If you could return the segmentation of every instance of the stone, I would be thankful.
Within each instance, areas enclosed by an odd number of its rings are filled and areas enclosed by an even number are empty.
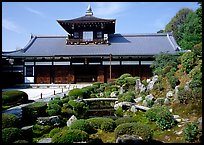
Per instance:
[[[142,111],[146,111],[150,109],[151,108],[143,106],[137,105],[135,105],[136,108],[142,110]]]
[[[123,90],[124,91],[122,86],[121,85],[119,92],[119,94],[123,94]]]
[[[23,137],[26,138],[27,141],[32,142],[33,134],[33,125],[29,126],[25,126],[21,128],[22,134]]]
[[[49,117],[38,117],[37,120],[38,124],[45,125],[45,124],[49,124],[50,120],[49,121]]]
[[[176,136],[177,135],[181,135],[183,133],[182,129],[181,131],[175,131]]]
[[[173,111],[172,107],[171,109],[168,110],[172,113]]]
[[[131,111],[135,113],[137,110],[135,106],[131,106],[130,112]]]
[[[171,104],[170,103],[169,99],[167,98],[164,99],[164,104],[167,105]]]
[[[116,139],[116,143],[123,143],[132,144],[143,143],[143,141],[142,137],[141,137],[134,135],[129,135],[125,134],[125,135],[120,136]]]
[[[143,100],[142,97],[139,97],[133,100],[137,103],[142,101]]]
[[[174,119],[177,119],[181,117],[178,115],[173,115]]]
[[[146,107],[148,106],[146,105],[148,105],[146,100],[143,100],[142,105]]]
[[[140,79],[136,79],[135,91],[140,91],[141,83]]]
[[[166,95],[166,98],[170,98],[173,97],[173,92],[172,91],[168,91]]]
[[[152,90],[155,83],[158,79],[158,75],[154,75],[156,76],[153,76],[152,81],[151,80],[147,86],[147,90]]]
[[[114,105],[114,109],[117,110],[119,107],[128,106],[130,107],[131,106],[130,102],[119,102],[119,103]]]
[[[154,97],[151,93],[149,96],[148,94],[145,98],[145,100],[149,101],[147,100],[153,100],[154,98]]]
[[[189,85],[191,81],[191,80],[185,83],[187,84],[184,86],[184,90],[187,91],[189,91],[190,88]]]
[[[140,93],[145,92],[146,91],[146,87],[142,84],[140,88]]]
[[[104,93],[102,92],[100,92],[100,97],[103,97],[104,95]]]
[[[162,98],[158,98],[153,102],[157,105],[163,105],[164,104],[164,100],[166,99]]]
[[[113,97],[111,98],[116,97],[116,93],[115,92],[111,92],[110,97]]]
[[[146,81],[148,84],[151,80],[152,79],[147,79]]]
[[[73,122],[77,120],[77,118],[73,115],[72,115],[67,122],[67,126],[69,127]]]
[[[55,125],[53,126],[59,126],[60,124],[60,120],[58,116],[52,116],[50,117],[49,118],[51,123]]]
[[[40,139],[37,143],[51,143],[52,139],[53,138],[44,138]]]
[[[179,118],[174,120],[178,121],[176,122],[181,122],[181,119]]]
[[[202,128],[202,118],[201,116],[198,120],[198,126],[201,131]]]
[[[175,90],[174,100],[178,100],[178,95],[179,89],[178,91],[179,86],[177,86],[176,85]]]
[[[37,120],[38,123],[43,125],[52,124],[56,126],[60,125],[60,120],[58,116],[52,116],[48,117],[38,117]]]

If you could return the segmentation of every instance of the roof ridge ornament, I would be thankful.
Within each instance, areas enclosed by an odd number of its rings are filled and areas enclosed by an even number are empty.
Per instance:
[[[89,4],[86,12],[86,16],[92,16],[93,14],[91,7],[91,5]]]

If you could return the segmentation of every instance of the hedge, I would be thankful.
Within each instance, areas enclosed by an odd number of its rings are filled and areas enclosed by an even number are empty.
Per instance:
[[[22,139],[21,130],[19,128],[15,128],[11,127],[12,128],[4,128],[2,131],[2,143],[6,144],[13,143],[15,141]]]
[[[95,132],[94,131],[92,127],[87,120],[81,119],[75,121],[71,124],[70,129],[78,129],[86,132],[91,134],[91,133]]]
[[[94,129],[101,129],[105,131],[113,131],[115,128],[115,124],[114,120],[110,118],[97,117],[95,118],[91,118],[87,119],[87,120]]]
[[[89,137],[88,133],[87,133],[84,131],[83,131],[76,129],[66,129],[68,130],[63,130],[60,132],[56,134],[52,137],[52,143],[70,143],[77,142],[88,141]]]
[[[34,125],[33,126],[33,137],[38,137],[42,136],[42,135],[50,132],[53,128],[53,126],[47,125],[40,125],[36,124]]]
[[[52,129],[49,133],[49,137],[51,138],[56,134],[62,131],[62,129],[60,128],[56,128]]]
[[[48,103],[48,109],[47,107],[46,111],[50,117],[51,116],[60,115],[61,111],[61,106],[56,103]]]
[[[127,116],[126,117],[122,117],[115,120],[115,122],[116,126],[117,126],[124,123],[129,123],[136,122],[136,119],[132,118],[134,117]]]
[[[2,129],[5,128],[14,127],[18,127],[19,123],[19,121],[16,115],[12,114],[2,113]]]
[[[16,90],[8,90],[10,91],[6,91],[2,92],[2,105],[16,105],[18,103],[26,103],[28,100],[28,96],[25,92]]]
[[[27,106],[22,107],[22,116],[24,123],[32,123],[36,121],[37,117],[40,117],[47,116],[46,111],[47,107],[47,103],[43,102],[36,102]]]
[[[141,137],[142,137],[142,139],[146,142],[150,141],[151,140],[153,135],[153,131],[148,125],[144,124],[137,122],[139,123],[127,123],[121,124],[118,126],[116,128],[114,132],[115,134],[115,138],[117,138],[119,136],[126,134],[131,135],[135,135]]]

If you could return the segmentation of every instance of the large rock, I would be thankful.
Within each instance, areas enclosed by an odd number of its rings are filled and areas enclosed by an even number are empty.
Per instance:
[[[115,92],[111,92],[110,97],[113,97],[111,98],[116,97],[116,93]]]
[[[151,80],[147,86],[147,90],[152,90],[155,83],[158,79],[158,75],[154,75],[156,76],[153,76],[152,81]]]
[[[185,83],[187,84],[184,86],[184,90],[187,91],[189,91],[190,88],[189,85],[191,81],[191,80]]]
[[[38,117],[37,120],[38,123],[43,125],[50,124],[57,126],[61,125],[60,124],[60,120],[58,116],[51,116],[49,117]]]
[[[141,137],[134,135],[125,135],[127,134],[120,136],[116,139],[116,143],[123,143],[132,144],[143,143],[143,141],[142,137]]]
[[[148,106],[147,101],[145,100],[143,100],[142,105],[146,107]]]
[[[145,99],[145,100],[149,101],[147,100],[153,100],[154,98],[155,97],[151,94],[150,94],[146,96]]]
[[[135,91],[140,91],[140,88],[142,84],[141,83],[140,79],[137,79],[136,82],[135,87]]]
[[[175,90],[174,100],[178,100],[178,95],[179,89],[178,91],[179,86],[177,86],[176,85]]]
[[[137,103],[142,101],[143,100],[142,97],[139,97],[133,100]]]
[[[147,91],[146,90],[146,88],[143,83],[140,88],[140,93]]]
[[[170,103],[170,100],[167,98],[164,99],[164,104],[167,105],[171,104]]]
[[[157,98],[154,102],[154,104],[159,105],[163,105],[164,104],[164,100],[166,99],[163,98]]]
[[[37,143],[51,143],[52,139],[53,138],[44,138],[40,139]]]
[[[173,92],[172,91],[168,91],[166,95],[166,98],[170,98],[173,97]]]
[[[126,106],[130,107],[131,105],[131,103],[129,102],[120,102],[114,105],[114,109],[116,110],[120,107]]]
[[[123,94],[124,91],[122,86],[121,85],[119,92],[119,94]]]
[[[199,129],[202,129],[202,118],[201,116],[198,120],[198,125]]]
[[[137,110],[135,106],[134,105],[130,107],[132,108],[129,110],[135,113]]]
[[[72,115],[67,122],[67,126],[69,127],[73,122],[77,120],[77,118],[73,115]]]

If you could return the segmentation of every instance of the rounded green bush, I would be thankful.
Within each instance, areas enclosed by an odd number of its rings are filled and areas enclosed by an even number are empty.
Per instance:
[[[21,130],[20,129],[11,127],[12,128],[4,128],[2,131],[2,143],[6,144],[10,143],[14,143],[13,142],[18,140],[22,138],[21,135],[22,137],[21,132]]]
[[[136,135],[142,137],[142,139],[146,142],[150,141],[151,140],[153,135],[153,131],[148,125],[144,124],[137,122],[139,123],[128,123],[120,124],[120,125],[116,127],[114,132],[115,134],[115,138],[117,138],[117,137],[125,134],[132,135]]]
[[[163,106],[156,106],[154,107],[153,107],[148,110],[147,109],[146,116],[150,121],[156,121],[157,117],[157,114],[166,108]]]
[[[122,74],[119,78],[120,79],[124,79],[128,77],[132,77],[132,75],[128,73],[124,73],[126,74]]]
[[[183,136],[185,140],[186,141],[190,142],[194,142],[197,138],[197,136],[199,132],[198,125],[197,124],[193,122],[194,123],[187,123],[184,129],[183,130],[184,133]]]
[[[36,102],[27,106],[22,107],[22,116],[24,123],[32,123],[36,121],[37,117],[42,117],[47,115],[46,112],[47,107],[47,103],[43,102]]]
[[[53,136],[63,130],[60,128],[55,128],[51,130],[49,134],[49,137],[52,138]]]
[[[62,100],[56,99],[55,100],[51,100],[48,102],[48,106],[54,104],[56,104],[62,107],[63,105]]]
[[[52,137],[52,143],[70,143],[77,142],[88,141],[89,137],[88,133],[87,133],[84,131],[83,131],[76,129],[67,129],[69,130],[64,130],[56,134]]]
[[[8,90],[10,91],[6,91],[2,92],[2,105],[16,105],[18,103],[26,103],[28,101],[28,97],[27,93],[23,92],[24,91],[12,90]]]
[[[49,125],[40,125],[36,124],[34,125],[33,126],[33,136],[35,137],[39,137],[46,133],[49,133],[52,129],[53,127]]]
[[[84,131],[88,133],[92,133],[93,132],[93,128],[92,127],[87,120],[83,119],[80,119],[75,121],[71,124],[70,129],[78,129]]]
[[[46,111],[47,112],[49,116],[53,116],[58,115],[61,113],[61,106],[57,104],[53,103],[54,104],[48,104],[48,107]]]
[[[129,123],[136,122],[136,119],[132,117],[128,116],[124,117],[122,117],[115,120],[116,126],[117,126],[124,123]]]
[[[83,94],[84,94],[83,90],[78,88],[77,88],[70,90],[68,96],[70,97],[74,97],[76,99],[78,97],[83,98]]]
[[[14,127],[18,127],[19,123],[19,121],[16,115],[12,114],[2,113],[2,129],[5,128]]]
[[[97,129],[101,129],[105,131],[111,131],[115,128],[115,124],[114,120],[110,118],[97,117],[95,118],[91,118],[87,119],[87,120],[92,127],[92,128]]]
[[[115,111],[115,115],[118,117],[123,117],[123,113],[124,115],[122,107],[118,106],[120,107]]]

